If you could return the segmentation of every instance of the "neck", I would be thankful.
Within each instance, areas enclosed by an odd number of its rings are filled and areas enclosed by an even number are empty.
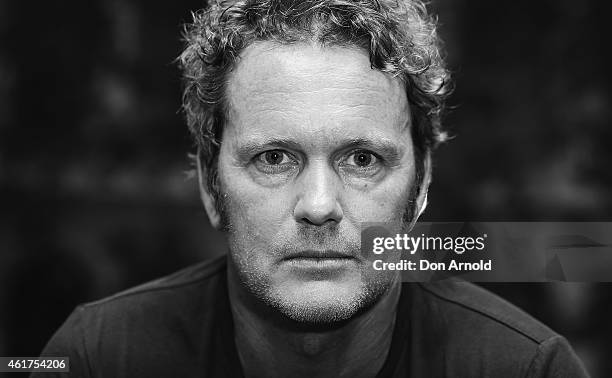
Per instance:
[[[240,360],[246,377],[373,377],[381,370],[390,348],[395,321],[395,315],[401,289],[401,284],[397,280],[377,303],[370,309],[341,324],[311,327],[292,321],[277,311],[259,303],[236,282],[230,269],[228,276],[229,295],[235,330],[235,340]]]

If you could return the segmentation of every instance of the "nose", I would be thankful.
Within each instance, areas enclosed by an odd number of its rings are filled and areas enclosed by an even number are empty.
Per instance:
[[[341,188],[341,184],[334,170],[323,162],[312,163],[307,169],[304,169],[298,182],[298,198],[294,212],[295,219],[299,222],[315,225],[323,225],[329,222],[339,223],[343,216],[343,213],[338,199]]]

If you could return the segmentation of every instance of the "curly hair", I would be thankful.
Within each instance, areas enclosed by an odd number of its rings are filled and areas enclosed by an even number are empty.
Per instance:
[[[228,75],[242,51],[256,41],[270,41],[281,44],[292,44],[300,42],[317,43],[323,46],[357,46],[368,52],[371,67],[403,80],[412,113],[412,133],[415,149],[417,184],[422,179],[425,155],[447,138],[440,121],[445,99],[449,92],[450,75],[445,66],[441,44],[436,32],[436,20],[428,14],[424,3],[419,0],[214,0],[208,7],[193,14],[193,23],[185,25],[184,37],[186,45],[178,60],[184,80],[183,107],[189,129],[199,150],[198,163],[206,170],[208,190],[218,201],[217,174],[217,161],[227,112],[226,89]]]

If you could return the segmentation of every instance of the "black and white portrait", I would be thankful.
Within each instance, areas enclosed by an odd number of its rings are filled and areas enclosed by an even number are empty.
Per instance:
[[[0,237],[0,358],[0,372],[45,377],[601,377],[612,375],[609,355],[612,337],[610,234],[610,103],[607,5],[595,2],[519,2],[388,0],[223,0],[150,3],[138,0],[31,4],[0,2]],[[460,224],[468,238],[442,234],[437,252],[428,251],[422,224]],[[412,266],[400,253],[416,258],[439,254],[446,236],[462,265],[442,258]],[[378,238],[377,250],[367,250],[367,225],[380,225],[395,238]],[[495,271],[489,276],[439,274],[450,266]],[[43,366],[38,359],[66,358],[70,367]],[[425,279],[408,279],[405,271],[439,270]],[[505,233],[480,232],[482,226]],[[406,252],[411,231],[413,251]]]

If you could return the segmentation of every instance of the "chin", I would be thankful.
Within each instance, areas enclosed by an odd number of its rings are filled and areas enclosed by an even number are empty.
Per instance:
[[[298,282],[286,283],[275,289],[273,287],[267,298],[266,302],[293,321],[301,323],[322,325],[339,323],[350,319],[363,310],[368,308],[381,297],[370,290],[363,284],[328,281],[316,281],[304,282]]]

